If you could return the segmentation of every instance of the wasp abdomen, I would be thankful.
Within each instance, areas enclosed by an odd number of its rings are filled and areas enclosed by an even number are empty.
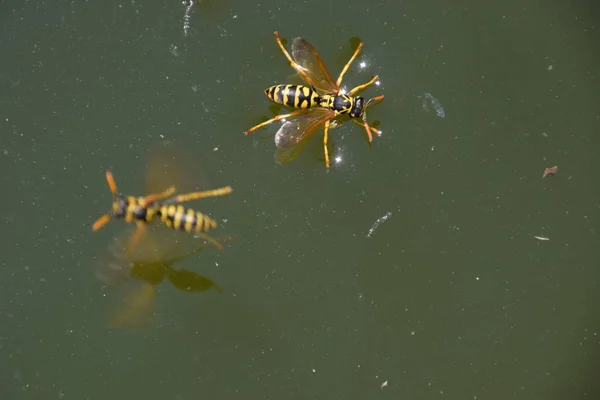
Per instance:
[[[276,85],[264,90],[265,94],[274,102],[285,105],[292,108],[305,109],[318,106],[319,102],[319,94],[309,86],[301,85]]]
[[[192,233],[199,233],[206,232],[215,228],[217,225],[215,221],[209,217],[201,213],[189,208],[187,209],[181,205],[172,205],[166,206],[161,210],[161,219],[168,227]]]

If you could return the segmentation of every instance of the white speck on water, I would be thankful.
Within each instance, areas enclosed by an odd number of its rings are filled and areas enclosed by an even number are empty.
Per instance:
[[[369,230],[366,236],[369,238],[372,236],[374,232],[380,224],[386,221],[387,219],[393,215],[392,212],[386,212],[383,216],[377,219]]]
[[[549,241],[550,239],[546,237],[540,236],[532,236],[536,239],[542,241]]]

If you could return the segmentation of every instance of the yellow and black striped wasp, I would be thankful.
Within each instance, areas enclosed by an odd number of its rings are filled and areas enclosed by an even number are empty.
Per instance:
[[[275,136],[275,142],[278,149],[276,156],[277,161],[281,163],[291,161],[303,148],[296,148],[297,143],[303,146],[306,142],[301,142],[317,129],[324,124],[324,137],[323,141],[326,167],[330,166],[329,156],[327,147],[329,131],[332,119],[342,115],[348,115],[352,121],[365,128],[370,143],[372,139],[372,130],[379,135],[381,132],[367,124],[366,111],[367,107],[382,100],[384,96],[378,96],[367,101],[362,97],[353,95],[373,84],[379,79],[376,75],[370,81],[354,88],[347,93],[343,93],[340,87],[344,75],[362,48],[362,42],[358,47],[339,75],[338,80],[334,81],[324,64],[315,48],[306,39],[296,38],[292,44],[292,57],[287,51],[280,40],[278,32],[274,32],[277,43],[292,66],[300,75],[309,86],[292,84],[272,86],[264,91],[268,98],[275,102],[298,110],[272,118],[249,129],[244,133],[247,135],[259,128],[279,120],[285,120]]]
[[[182,241],[178,239],[175,244],[173,234],[166,236],[162,235],[158,238],[156,231],[152,231],[154,235],[149,231],[146,235],[142,244],[138,243],[133,247],[130,242],[135,239],[135,235],[128,232],[115,238],[109,247],[107,257],[102,257],[96,269],[96,277],[106,284],[110,288],[123,290],[123,298],[111,313],[109,320],[109,327],[116,329],[136,329],[153,321],[157,288],[165,279],[171,283],[173,287],[188,293],[197,293],[214,289],[219,293],[224,292],[217,284],[208,278],[193,271],[183,268],[175,268],[175,265],[195,255],[204,250],[205,246],[195,244],[191,250],[185,251]],[[222,243],[231,238],[223,238],[218,243]]]
[[[177,230],[181,230],[198,236],[212,243],[220,249],[220,245],[204,233],[216,228],[217,224],[213,219],[202,213],[189,208],[185,208],[181,203],[197,199],[226,195],[232,192],[232,188],[228,186],[216,189],[195,192],[173,196],[176,190],[173,185],[162,192],[150,194],[143,197],[128,196],[119,193],[111,171],[106,171],[106,178],[113,197],[112,210],[95,221],[92,227],[94,231],[98,230],[113,218],[124,220],[128,223],[136,223],[140,229],[157,220],[167,227]]]

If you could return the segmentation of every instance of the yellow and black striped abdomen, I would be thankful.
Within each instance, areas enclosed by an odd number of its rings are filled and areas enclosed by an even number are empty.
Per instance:
[[[319,105],[319,94],[309,86],[299,85],[276,85],[269,88],[264,91],[267,96],[273,101],[293,108],[304,109],[315,107]]]
[[[182,230],[191,233],[202,233],[216,228],[217,224],[214,220],[207,216],[190,208],[186,209],[183,205],[165,205],[160,208],[160,219],[166,226],[178,230]]]

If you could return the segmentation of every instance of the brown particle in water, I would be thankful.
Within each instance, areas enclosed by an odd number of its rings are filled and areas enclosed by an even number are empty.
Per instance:
[[[543,177],[544,178],[551,175],[555,175],[556,174],[558,170],[558,166],[553,166],[555,167],[547,168],[546,168],[544,172]]]

